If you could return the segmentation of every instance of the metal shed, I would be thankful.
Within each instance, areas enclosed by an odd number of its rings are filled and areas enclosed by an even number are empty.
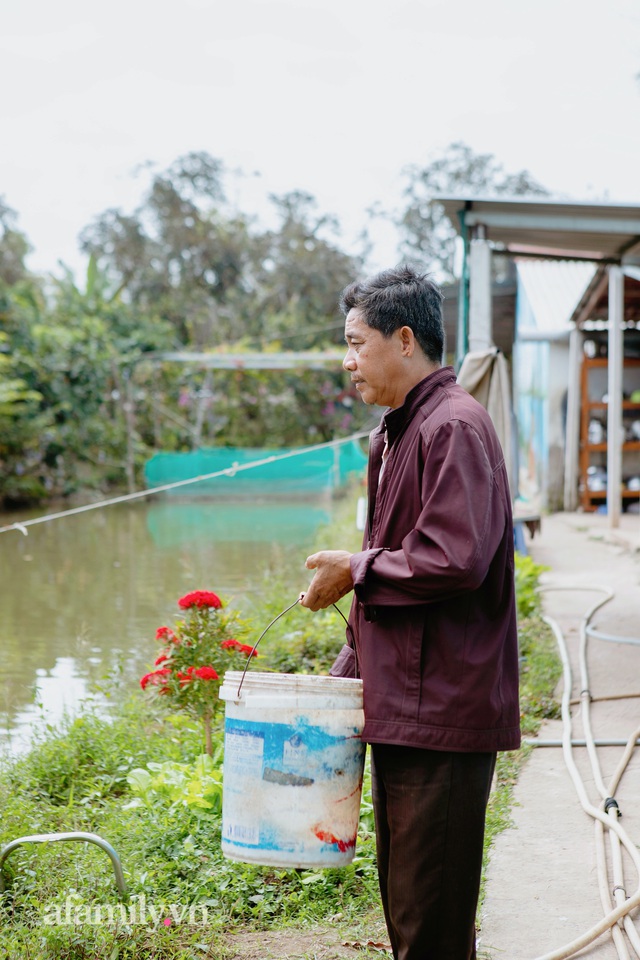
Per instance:
[[[550,200],[494,199],[461,195],[435,197],[458,232],[463,244],[463,260],[456,340],[459,361],[469,350],[489,349],[492,345],[491,258],[494,252],[509,256],[593,262],[606,279],[607,295],[607,384],[609,401],[607,408],[607,499],[609,526],[618,527],[621,513],[623,340],[625,326],[637,320],[624,317],[624,269],[640,267],[640,204],[581,203]],[[567,435],[577,436],[582,335],[574,321],[571,342],[568,387]],[[568,450],[573,456],[577,465],[577,452]],[[596,293],[600,297],[604,289],[601,285]],[[568,479],[573,471],[569,462]]]

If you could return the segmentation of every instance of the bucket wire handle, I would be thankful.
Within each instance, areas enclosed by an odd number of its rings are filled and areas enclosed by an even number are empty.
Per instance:
[[[241,691],[248,668],[250,662],[261,640],[268,631],[278,620],[292,609],[301,601],[302,597],[298,597],[295,601],[278,614],[267,626],[257,640],[248,656],[238,688],[237,697],[240,698]],[[333,605],[345,622],[349,628],[348,620],[334,602]]]

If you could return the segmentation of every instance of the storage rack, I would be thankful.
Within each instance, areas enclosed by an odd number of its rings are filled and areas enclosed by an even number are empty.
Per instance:
[[[581,370],[581,404],[579,469],[580,475],[580,498],[582,509],[591,512],[606,502],[606,482],[603,489],[592,489],[589,484],[591,480],[588,467],[598,466],[606,468],[608,445],[606,435],[608,404],[600,397],[596,400],[593,390],[593,382],[596,377],[601,387],[605,383],[608,361],[606,357],[589,358],[584,355]],[[624,480],[629,474],[640,475],[640,439],[625,439],[622,446],[623,458],[622,474]],[[640,389],[640,359],[626,357],[623,362],[625,381],[625,393]],[[640,420],[640,404],[624,398],[622,405],[623,425],[628,426],[633,420]],[[592,420],[598,420],[604,427],[604,438],[599,442],[590,442],[589,425]],[[630,490],[624,482],[621,493],[623,501],[640,499],[640,490]],[[596,371],[605,371],[598,376],[593,376]]]

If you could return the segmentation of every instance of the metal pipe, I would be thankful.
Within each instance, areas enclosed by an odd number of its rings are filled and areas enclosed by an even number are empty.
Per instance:
[[[525,739],[521,742],[526,745],[534,747],[563,747],[563,741],[551,739],[547,740]],[[626,746],[628,741],[624,739],[602,739],[593,741],[594,745],[598,747],[613,746]],[[587,747],[587,741],[585,740],[571,740],[571,747]],[[640,739],[638,739],[635,744],[640,745]]]
[[[107,853],[111,860],[113,867],[117,886],[122,898],[128,894],[120,860],[114,848],[105,840],[96,834],[78,831],[66,832],[31,835],[18,838],[7,844],[0,852],[0,893],[4,891],[4,881],[2,873],[3,865],[9,854],[19,846],[26,843],[42,843],[58,841],[69,841],[74,840],[91,842],[97,845]]]

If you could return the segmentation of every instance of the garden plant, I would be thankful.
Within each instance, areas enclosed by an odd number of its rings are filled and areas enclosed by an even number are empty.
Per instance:
[[[224,612],[222,599],[211,590],[195,590],[178,599],[178,606],[187,613],[185,618],[178,621],[174,628],[162,625],[156,632],[156,640],[162,641],[164,645],[154,664],[156,669],[145,674],[140,681],[141,689],[164,698],[166,704],[201,720],[204,729],[206,754],[213,757],[212,723],[222,707],[218,694],[224,669],[232,668],[239,659],[244,667],[247,660],[258,655],[257,650],[239,640],[239,632],[248,630],[236,613]]]

